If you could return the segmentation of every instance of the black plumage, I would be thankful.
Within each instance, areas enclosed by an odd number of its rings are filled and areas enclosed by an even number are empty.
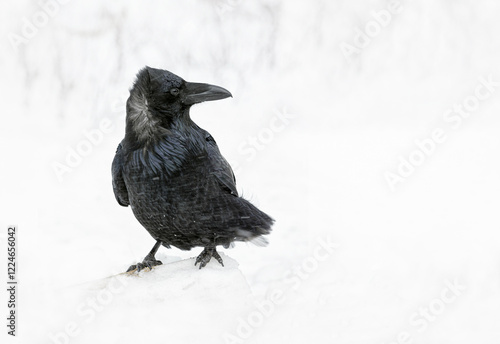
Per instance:
[[[142,263],[131,266],[128,271],[162,264],[153,257],[161,244],[166,247],[174,246],[186,251],[198,246],[205,248],[195,261],[203,268],[214,256],[222,265],[222,260],[216,250],[217,245],[228,247],[233,241],[249,241],[264,245],[268,242],[261,236],[270,233],[274,220],[238,195],[234,174],[230,166],[221,154],[213,137],[206,131],[197,126],[190,118],[189,111],[192,104],[231,97],[230,93],[221,87],[205,84],[188,82],[168,71],[146,67],[138,73],[128,99],[125,137],[119,145],[112,166],[113,188],[118,203],[123,206],[130,205],[136,218],[157,242]]]

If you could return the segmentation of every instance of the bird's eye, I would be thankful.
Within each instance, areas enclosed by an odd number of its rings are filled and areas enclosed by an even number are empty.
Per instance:
[[[174,88],[170,90],[171,95],[176,96],[180,95],[179,94],[179,90],[178,88]]]

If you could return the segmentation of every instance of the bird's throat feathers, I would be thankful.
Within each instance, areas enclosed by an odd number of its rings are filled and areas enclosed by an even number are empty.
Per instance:
[[[162,126],[162,121],[159,117],[154,115],[147,97],[145,91],[135,86],[131,91],[127,103],[127,114],[126,127],[127,134],[135,137],[137,141],[146,144],[148,144],[157,140],[169,130]]]
[[[126,107],[127,114],[126,119],[126,135],[141,145],[146,146],[156,142],[173,131],[179,130],[181,131],[186,130],[195,125],[192,121],[189,114],[189,107],[184,109],[180,114],[172,115],[158,110],[153,102],[148,96],[150,91],[146,89],[147,86],[141,84],[138,80],[130,92]]]

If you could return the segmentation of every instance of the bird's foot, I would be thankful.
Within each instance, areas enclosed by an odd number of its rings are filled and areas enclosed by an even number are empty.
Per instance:
[[[205,247],[203,251],[197,256],[195,263],[195,267],[199,262],[200,264],[199,269],[200,269],[206,266],[213,256],[222,266],[224,266],[222,258],[220,256],[216,250],[215,247]]]
[[[158,260],[152,259],[148,259],[148,257],[146,257],[143,261],[134,265],[131,265],[126,272],[130,272],[136,270],[139,272],[145,268],[149,268],[151,271],[154,266],[162,265],[162,262]]]

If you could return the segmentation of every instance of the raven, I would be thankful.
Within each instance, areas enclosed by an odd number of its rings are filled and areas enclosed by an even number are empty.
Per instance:
[[[221,154],[213,137],[193,122],[189,113],[192,104],[232,97],[231,93],[222,87],[200,83],[187,82],[171,72],[146,66],[138,72],[126,105],[126,124],[125,137],[118,146],[112,165],[112,184],[116,199],[121,206],[130,206],[136,218],[157,242],[142,262],[131,266],[127,272],[163,264],[154,257],[161,244],[169,249],[172,245],[183,250],[189,250],[194,247],[205,247],[197,257],[194,265],[200,264],[200,270],[214,257],[223,267],[222,259],[216,250],[216,246],[228,247],[235,241],[249,241],[262,246],[268,244],[263,236],[270,233],[275,220],[238,195],[235,178],[231,167]]]

